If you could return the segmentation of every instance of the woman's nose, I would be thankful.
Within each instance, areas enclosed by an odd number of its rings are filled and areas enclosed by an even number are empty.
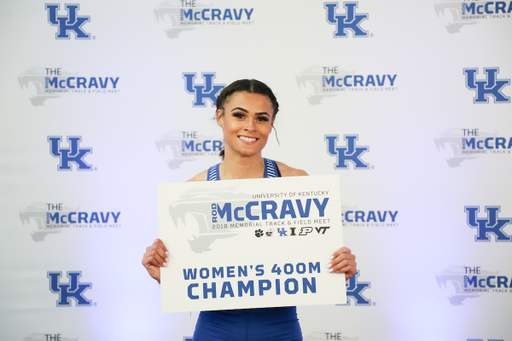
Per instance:
[[[250,131],[254,131],[256,130],[256,126],[254,120],[247,120],[246,123],[247,121],[245,128],[246,130]]]

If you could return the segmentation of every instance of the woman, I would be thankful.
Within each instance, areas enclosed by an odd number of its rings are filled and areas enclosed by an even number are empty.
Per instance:
[[[278,109],[278,103],[270,88],[263,83],[256,80],[238,80],[223,89],[217,100],[216,119],[224,134],[225,146],[221,154],[224,161],[198,174],[188,181],[209,181],[286,176],[304,176],[309,175],[304,171],[290,167],[282,163],[263,158],[262,153],[272,129]],[[232,310],[200,312],[193,340],[302,340],[301,330],[298,321],[295,307]],[[160,267],[167,266],[168,252],[162,241],[158,239],[146,250],[142,262],[151,277],[160,282]],[[330,272],[344,273],[347,280],[357,272],[355,257],[348,248],[342,247],[331,256]]]

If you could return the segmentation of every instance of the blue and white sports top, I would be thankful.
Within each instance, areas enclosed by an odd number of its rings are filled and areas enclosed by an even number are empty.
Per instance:
[[[264,177],[266,178],[270,178],[281,177],[281,174],[279,170],[275,161],[269,159],[263,158],[265,166]],[[219,167],[220,163],[217,164],[213,166],[211,166],[208,170],[207,177],[207,181],[218,181],[220,180],[219,171]]]

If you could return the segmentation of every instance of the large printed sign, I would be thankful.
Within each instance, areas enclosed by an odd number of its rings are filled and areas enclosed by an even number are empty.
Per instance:
[[[341,210],[338,175],[318,177],[299,177],[162,184],[158,185],[159,234],[170,253],[168,266],[161,269],[162,312],[174,312],[269,307],[301,305],[346,304],[345,276],[331,273],[328,268],[331,255],[343,245],[342,233]]]

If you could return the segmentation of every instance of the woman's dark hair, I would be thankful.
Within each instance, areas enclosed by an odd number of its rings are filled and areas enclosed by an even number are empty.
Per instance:
[[[232,95],[238,92],[246,92],[256,94],[260,94],[266,96],[270,101],[272,105],[273,109],[273,114],[272,118],[275,119],[276,116],[279,109],[279,105],[275,96],[272,91],[267,85],[260,81],[253,79],[241,79],[243,80],[238,80],[232,83],[223,89],[217,98],[216,105],[218,110],[224,110],[224,105],[229,99]],[[224,159],[224,150],[223,148],[219,154]]]
[[[238,80],[232,83],[223,89],[217,98],[217,102],[216,103],[217,109],[224,110],[224,104],[228,101],[230,96],[237,92],[245,92],[264,95],[268,97],[274,109],[273,116],[274,119],[279,109],[279,105],[275,96],[272,91],[267,85],[260,81],[253,79],[241,79],[243,80]]]

